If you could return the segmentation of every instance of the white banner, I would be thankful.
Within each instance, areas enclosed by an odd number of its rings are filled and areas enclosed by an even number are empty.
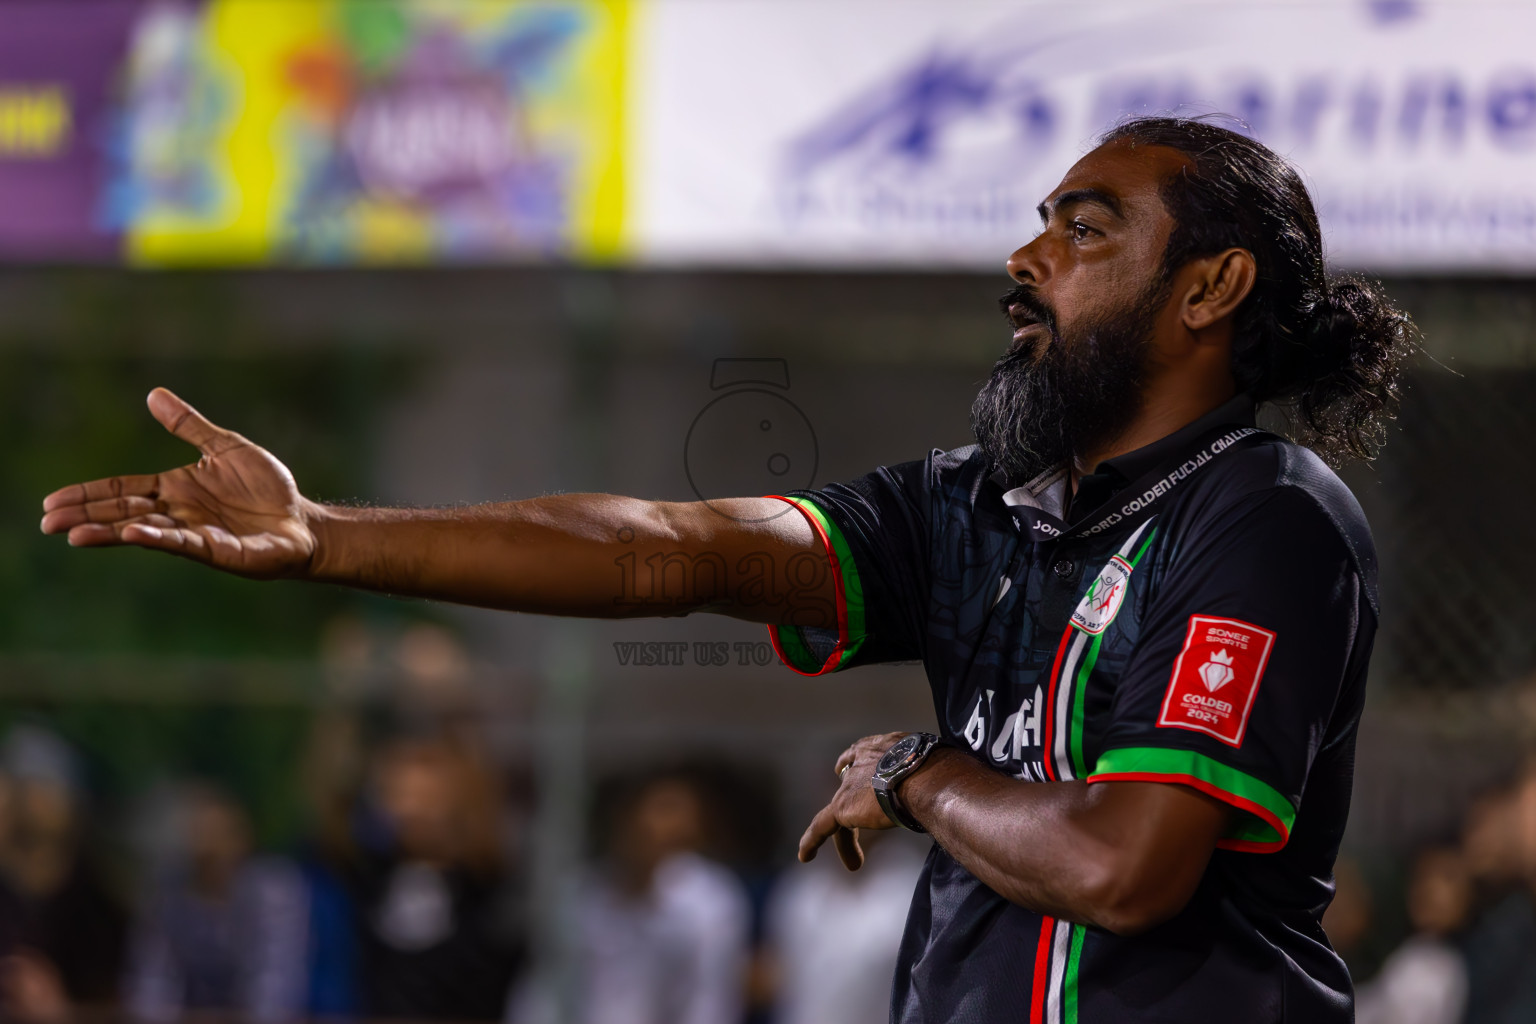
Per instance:
[[[1230,112],[1300,168],[1318,202],[1332,261],[1373,271],[1536,271],[1536,2],[1394,0],[1242,3],[1054,3],[981,0],[656,0],[639,11],[633,31],[626,221],[631,253],[641,261],[666,264],[930,266],[993,269],[1038,231],[1037,205],[1102,130],[1131,112]]]

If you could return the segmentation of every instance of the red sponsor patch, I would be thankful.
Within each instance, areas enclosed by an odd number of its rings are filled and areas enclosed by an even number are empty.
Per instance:
[[[1174,665],[1172,677],[1157,724],[1207,733],[1234,747],[1240,746],[1276,633],[1235,619],[1196,615],[1191,617],[1185,644]]]

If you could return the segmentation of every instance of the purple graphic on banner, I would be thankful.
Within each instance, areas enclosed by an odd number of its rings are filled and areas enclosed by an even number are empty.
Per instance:
[[[98,225],[95,214],[106,173],[105,139],[135,17],[142,5],[136,0],[7,0],[0,21],[0,260],[114,261],[120,253],[119,235]]]

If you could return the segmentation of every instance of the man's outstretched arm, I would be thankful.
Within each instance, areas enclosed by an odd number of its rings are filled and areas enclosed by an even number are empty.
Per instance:
[[[832,588],[824,551],[801,515],[779,500],[756,498],[686,503],[657,502],[606,494],[562,494],[512,502],[444,509],[382,509],[322,507],[314,518],[318,549],[305,578],[388,592],[517,611],[593,617],[626,617],[712,611],[761,622],[836,625]],[[798,587],[794,581],[814,579],[816,587]]]
[[[169,431],[202,451],[198,463],[157,474],[116,477],[62,488],[44,499],[44,533],[66,533],[73,546],[132,545],[169,552],[247,577],[306,579],[473,605],[537,613],[614,617],[714,611],[764,623],[835,624],[834,585],[821,543],[801,515],[779,500],[755,497],[691,503],[654,502],[609,495],[556,495],[514,502],[446,509],[375,509],[328,506],[304,498],[287,468],[270,453],[234,432],[215,426],[171,392],[159,388],[149,396],[150,411]]]

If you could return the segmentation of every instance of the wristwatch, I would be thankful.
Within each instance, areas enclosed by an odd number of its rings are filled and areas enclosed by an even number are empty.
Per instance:
[[[906,812],[897,799],[896,790],[901,782],[920,767],[940,741],[938,736],[930,733],[914,733],[906,736],[890,747],[877,764],[872,780],[872,785],[877,801],[887,816],[894,824],[919,833],[926,833],[926,829]]]

